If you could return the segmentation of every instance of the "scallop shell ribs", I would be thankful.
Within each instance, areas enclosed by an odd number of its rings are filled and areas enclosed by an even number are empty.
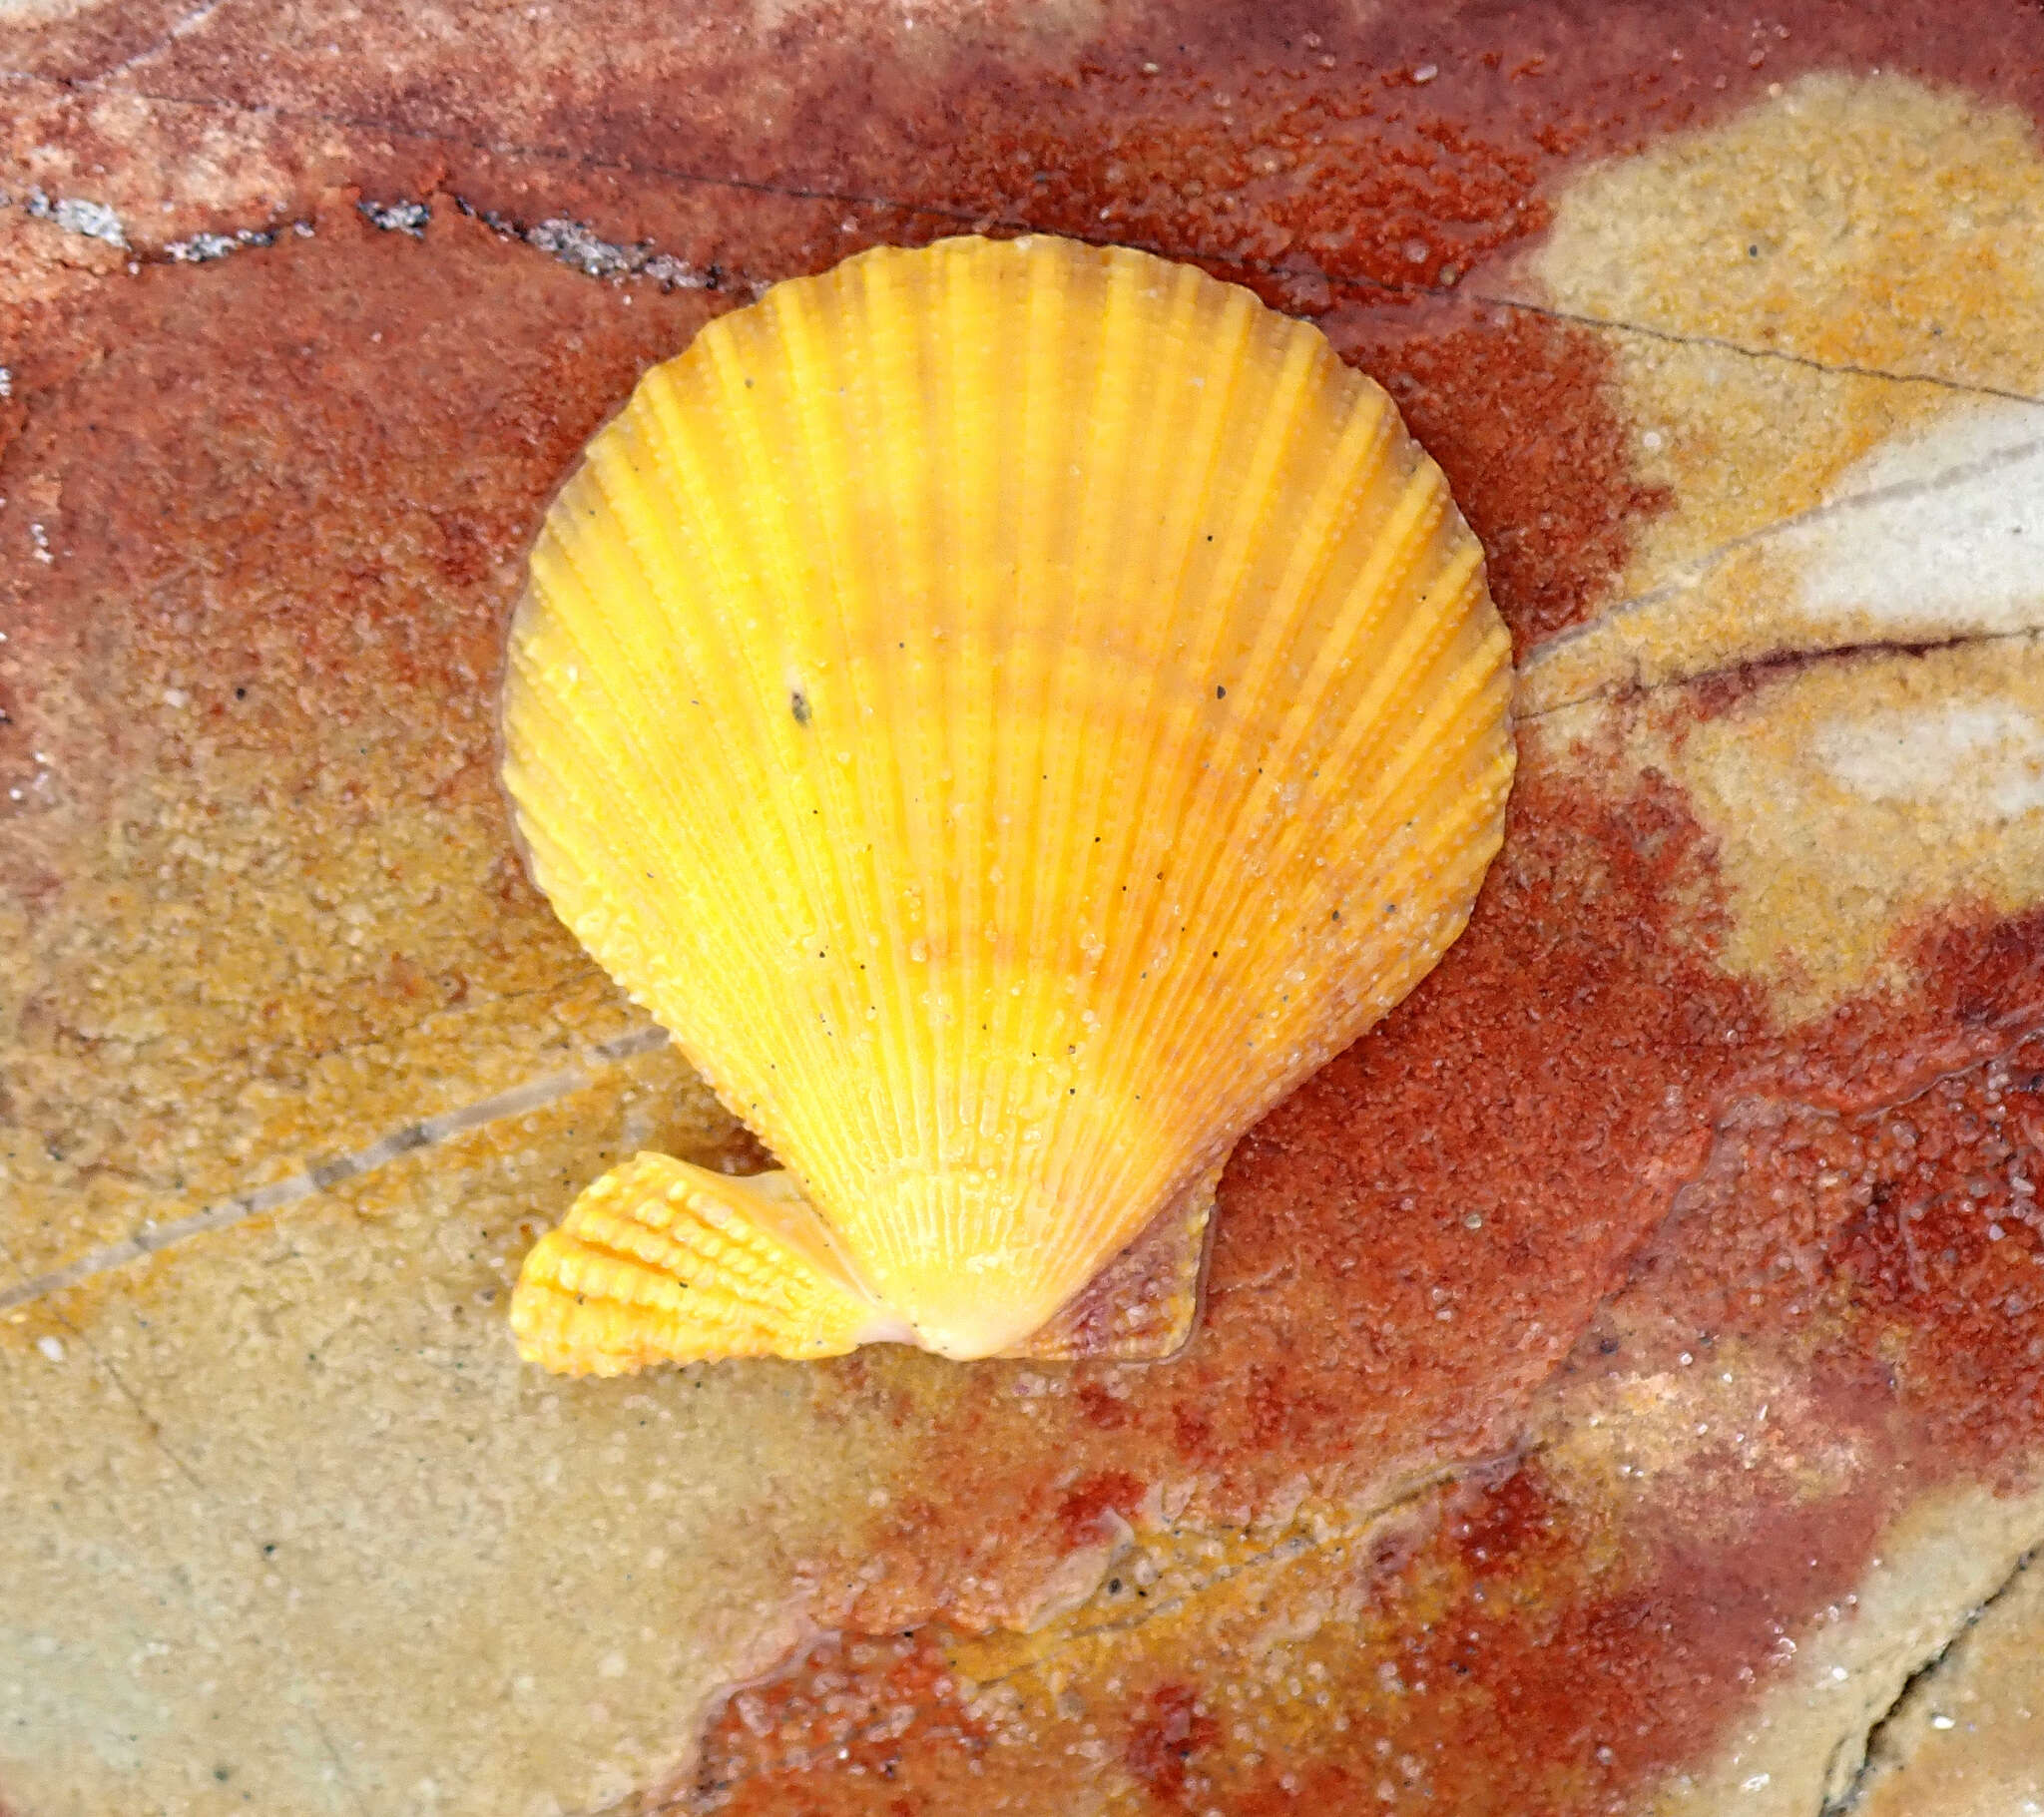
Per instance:
[[[1509,642],[1485,589],[1481,550],[1382,389],[1341,363],[1318,332],[1184,264],[1042,236],[871,250],[722,318],[640,383],[551,507],[512,630],[504,700],[505,776],[537,881],[582,943],[659,1021],[789,1171],[749,1183],[644,1154],[595,1184],[529,1258],[512,1309],[522,1351],[551,1368],[602,1372],[723,1355],[818,1356],[884,1337],[946,1354],[1167,1354],[1190,1328],[1215,1176],[1236,1138],[1297,1083],[1401,1000],[1460,933],[1499,839],[1512,766]]]

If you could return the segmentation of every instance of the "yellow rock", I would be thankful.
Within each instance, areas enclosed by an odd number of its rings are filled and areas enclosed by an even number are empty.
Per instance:
[[[1156,1222],[1202,1239],[1202,1186],[1257,1118],[1405,995],[1460,932],[1499,838],[1511,769],[1509,642],[1484,589],[1481,550],[1382,390],[1337,360],[1321,335],[1187,265],[1036,236],[872,250],[723,318],[642,381],[551,508],[512,633],[504,702],[505,774],[537,879],[565,921],[786,1164],[815,1220],[802,1261],[806,1312],[766,1340],[766,1303],[737,1281],[713,1318],[683,1327],[634,1272],[585,1271],[576,1319],[554,1300],[569,1249],[541,1244],[513,1303],[526,1353],[559,1368],[738,1353],[757,1339],[789,1356],[887,1334],[963,1359],[1023,1347]],[[606,1205],[644,1202],[644,1156]],[[782,1245],[795,1215],[777,1195],[763,1214]]]

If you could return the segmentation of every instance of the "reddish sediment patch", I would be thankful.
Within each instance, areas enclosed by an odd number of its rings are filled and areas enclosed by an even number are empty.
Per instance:
[[[1850,1594],[1886,1518],[1941,1482],[2008,1477],[2044,1438],[2044,1224],[2022,1184],[2044,1170],[2044,1052],[2024,1032],[2044,1020],[2044,928],[1961,914],[1914,937],[1915,994],[1870,996],[1793,1031],[1710,966],[1712,856],[1675,787],[1650,775],[1616,801],[1536,760],[1515,799],[1511,832],[1467,936],[1410,1002],[1244,1141],[1224,1181],[1207,1318],[1186,1356],[1160,1369],[1079,1366],[1017,1386],[1009,1369],[974,1371],[904,1473],[926,1493],[867,1539],[860,1590],[838,1605],[856,1625],[926,1621],[936,1642],[993,1618],[1084,1537],[1066,1516],[1112,1479],[1121,1510],[1159,1496],[1193,1525],[1226,1529],[1299,1492],[1337,1500],[1396,1466],[1540,1443],[1542,1411],[1602,1378],[1737,1366],[1793,1384],[1764,1433],[1699,1438],[1647,1496],[1556,1491],[1539,1456],[1438,1493],[1439,1519],[1377,1562],[1359,1616],[1317,1655],[1341,1727],[1319,1722],[1274,1766],[1221,1737],[1199,1748],[1198,1795],[1230,1811],[1278,1809],[1310,1786],[1332,1801],[1425,1795],[1453,1811],[1594,1811],[1697,1755],[1789,1655],[1781,1642]],[[1255,1664],[1218,1639],[1206,1655],[1175,1658],[1176,1683],[1215,1698]],[[1132,1635],[1123,1698],[1094,1717],[1099,1735],[1141,1732],[1147,1653]],[[989,1750],[982,1785],[1015,1792],[1053,1738]],[[782,1794],[806,1811],[862,1808],[806,1773]],[[1816,1453],[1855,1461],[1813,1487],[1803,1461]],[[893,1770],[907,1784],[924,1770],[913,1737]],[[1177,1780],[1134,1808],[1178,1809]]]
[[[2040,926],[1955,917],[1923,935],[1922,987],[1788,1034],[1710,966],[1712,855],[1676,788],[1651,775],[1617,801],[1532,762],[1471,932],[1415,998],[1245,1140],[1224,1180],[1209,1307],[1192,1349],[1167,1368],[972,1371],[905,1475],[918,1488],[843,1560],[820,1599],[878,1636],[824,1642],[713,1724],[703,1783],[740,1812],[1038,1810],[1054,1769],[1040,1752],[994,1750],[942,1665],[940,1620],[988,1621],[1154,1493],[1194,1523],[1228,1525],[1297,1494],[1358,1494],[1404,1465],[1510,1447],[1551,1381],[1673,1365],[1736,1337],[1808,1385],[1807,1429],[1861,1445],[1868,1480],[1812,1500],[1706,1447],[1655,1511],[1565,1502],[1539,1462],[1437,1495],[1434,1524],[1371,1560],[1356,1620],[1324,1654],[1331,1718],[1282,1763],[1232,1764],[1223,1656],[1142,1677],[1096,1715],[1107,1761],[1159,1811],[1211,1793],[1230,1811],[1354,1808],[1429,1792],[1435,1810],[1595,1810],[1700,1750],[1769,1670],[1775,1640],[1852,1584],[1887,1508],[1945,1476],[1994,1474],[2043,1438],[2033,1203],[2044,1061],[2016,1040],[2043,1011]],[[1655,496],[1631,483],[1596,331],[1483,301],[1483,275],[1541,229],[1546,196],[1581,162],[1713,119],[1807,69],[1882,67],[2044,107],[2034,8],[1916,5],[1851,15],[1801,1],[1764,19],[1663,4],[1588,10],[1555,2],[1512,10],[1402,8],[1336,31],[1303,7],[1129,10],[1082,42],[1003,14],[915,49],[868,10],[790,9],[779,27],[666,41],[640,6],[599,6],[547,42],[506,13],[450,51],[400,14],[348,25],[352,57],[328,60],[328,11],[238,8],[174,41],[166,11],[0,30],[5,62],[78,86],[136,57],[114,86],[192,102],[192,149],[233,108],[362,134],[358,168],[311,162],[277,214],[310,213],[337,178],[439,201],[425,244],[360,227],[344,195],[326,195],[317,235],[198,270],[108,270],[18,359],[0,492],[54,482],[65,560],[10,591],[9,736],[35,746],[38,676],[100,674],[194,639],[221,683],[194,703],[212,735],[287,751],[307,715],[476,688],[492,668],[515,557],[561,467],[643,364],[674,349],[731,291],[611,293],[460,217],[451,198],[517,223],[586,218],[612,240],[647,237],[736,285],[821,267],[872,241],[1032,226],[1189,255],[1305,315],[1391,388],[1488,544],[1496,593],[1522,651],[1592,612]],[[837,1366],[825,1392],[917,1418],[916,1360],[876,1356]],[[49,129],[49,154],[122,155],[85,95]],[[1741,1546],[1692,1544],[1686,1514],[1712,1502],[1748,1524]],[[491,788],[483,714],[446,787]],[[189,762],[179,732],[146,760]]]
[[[985,1726],[959,1705],[956,1683],[937,1644],[927,1635],[910,1633],[846,1638],[828,1635],[805,1646],[780,1675],[739,1691],[728,1701],[697,1770],[693,1788],[698,1798],[738,1817],[776,1808],[780,1788],[793,1780],[826,1775],[865,1801],[856,1807],[895,1817],[928,1817],[976,1807],[970,1802],[987,1744]],[[913,1784],[899,1783],[902,1760],[912,1754],[922,1766]]]

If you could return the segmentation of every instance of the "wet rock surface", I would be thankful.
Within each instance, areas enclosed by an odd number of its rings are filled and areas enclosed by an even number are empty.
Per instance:
[[[57,4],[1,16],[0,502],[0,1362],[10,1409],[0,1490],[0,1797],[11,1810],[1013,1812],[2012,1810],[2044,1804],[2033,1687],[2044,1451],[2044,588],[2012,551],[2043,531],[2040,299],[2022,242],[2043,179],[2044,38],[2023,6],[1733,15],[1657,5],[1379,13],[813,8],[353,13],[225,0],[202,8]],[[1392,392],[1481,535],[1521,665],[1519,784],[1507,839],[1467,935],[1415,996],[1244,1140],[1223,1181],[1203,1328],[1171,1365],[943,1364],[904,1352],[562,1384],[518,1368],[502,1320],[507,1281],[576,1185],[641,1144],[744,1168],[764,1157],[551,918],[520,872],[493,777],[496,657],[525,546],[565,463],[636,379],[716,312],[869,243],[1032,227],[1189,256],[1306,316]]]

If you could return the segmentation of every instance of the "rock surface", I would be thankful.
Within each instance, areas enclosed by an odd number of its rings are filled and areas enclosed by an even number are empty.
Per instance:
[[[2030,1561],[2044,1524],[2044,291],[2031,242],[2044,188],[2044,38],[2028,5],[1516,7],[592,5],[564,8],[16,0],[0,21],[0,1805],[16,1813],[978,1812],[1961,1813],[2044,1810],[2044,1607]],[[871,243],[1032,227],[1189,256],[1305,316],[1390,389],[1482,535],[1521,665],[1521,775],[1507,840],[1468,934],[1416,996],[1244,1140],[1224,1178],[1203,1329],[1172,1365],[949,1365],[903,1352],[569,1384],[520,1369],[502,1323],[507,1282],[574,1186],[641,1144],[745,1168],[760,1152],[552,920],[519,871],[494,781],[493,677],[526,542],[565,463],[648,365],[764,285]]]

